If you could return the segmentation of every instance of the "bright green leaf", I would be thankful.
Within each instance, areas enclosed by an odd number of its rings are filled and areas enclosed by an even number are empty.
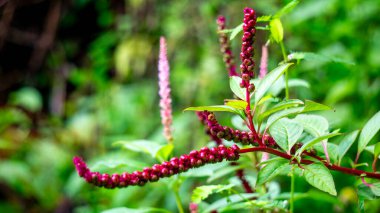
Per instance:
[[[290,172],[291,170],[291,166],[289,163],[289,161],[282,159],[284,160],[272,161],[268,163],[259,171],[256,184],[257,186],[260,185],[264,184],[264,183],[269,181],[276,177],[276,176],[286,174]]]
[[[294,121],[287,118],[283,118],[274,124],[269,128],[271,135],[275,140],[278,145],[284,150],[288,152],[289,152],[293,145],[297,142],[303,131],[303,127],[301,125]]]
[[[162,146],[156,153],[155,158],[160,161],[162,162],[168,160],[168,159],[172,153],[174,148],[173,144],[169,144]]]
[[[337,194],[333,178],[329,170],[323,165],[318,163],[308,165],[304,165],[304,176],[307,182],[313,186],[332,195],[336,196]]]
[[[243,23],[242,23],[236,27],[233,29],[232,29],[230,37],[230,40],[233,40],[236,36],[237,35],[243,30]]]
[[[263,96],[264,96],[267,91],[280,76],[293,64],[291,63],[287,63],[281,65],[270,72],[260,81],[256,88],[255,95],[254,93],[255,99],[255,103],[258,103]]]
[[[301,113],[304,108],[305,107],[293,107],[295,108],[291,108],[279,111],[271,115],[267,120],[266,129],[269,129],[271,125],[272,125],[280,119],[284,117]]]
[[[298,5],[299,1],[300,0],[294,0],[292,1],[287,4],[276,13],[275,14],[273,17],[275,18],[279,18],[284,15],[289,13],[290,12]]]
[[[328,132],[329,125],[327,119],[321,116],[317,115],[303,114],[301,114],[296,117],[295,116],[294,120],[304,127],[305,131],[315,137],[318,137]]]
[[[301,59],[313,61],[321,63],[332,63],[332,62],[336,63],[340,63],[352,65],[355,65],[355,63],[351,61],[343,59],[338,58],[336,57],[326,56],[310,52],[294,52],[289,55],[288,54],[288,59],[291,60],[295,59],[296,60],[303,60]]]
[[[358,153],[361,153],[368,144],[370,141],[379,130],[380,128],[380,111],[379,111],[367,122],[363,128],[359,137],[358,149]]]
[[[207,111],[205,110],[212,112],[218,111],[225,112],[230,112],[238,114],[240,114],[240,111],[230,106],[222,105],[217,105],[213,106],[203,106],[193,107],[189,107],[183,110],[186,111]]]
[[[270,15],[265,15],[267,16],[261,16],[257,17],[257,22],[266,22],[270,21],[271,17]]]
[[[328,106],[315,102],[309,100],[305,100],[305,107],[303,111],[303,112],[320,111],[328,110],[332,110],[332,108]]]
[[[269,24],[272,38],[278,43],[282,42],[283,38],[283,27],[280,19],[278,18],[274,18],[276,19],[272,19]]]
[[[334,162],[336,162],[338,160],[338,156],[339,152],[338,145],[337,145],[333,143],[329,143],[327,147],[328,154],[333,161]],[[315,148],[318,152],[325,153],[325,151],[323,146],[320,142],[320,144],[316,144],[313,148]]]
[[[229,84],[230,82],[230,88],[233,93],[239,98],[243,100],[246,100],[246,91],[245,89],[240,87],[240,84],[242,80],[240,77],[235,76],[231,76],[230,79]]]
[[[289,108],[296,107],[303,104],[304,103],[300,100],[296,99],[291,99],[289,100],[285,100],[277,104],[271,108],[267,110],[261,114],[260,114],[258,118],[259,122],[261,122],[265,118],[269,116],[274,113],[284,109]]]
[[[214,193],[218,193],[232,188],[235,186],[231,184],[229,185],[210,185],[200,186],[194,189],[191,197],[191,201],[195,203],[199,203],[210,195]]]
[[[380,142],[379,142],[375,144],[374,149],[374,154],[375,158],[379,157],[380,153]]]
[[[359,130],[357,130],[345,135],[345,136],[341,141],[338,147],[338,159],[339,165],[344,156],[355,141],[359,133]]]
[[[137,140],[133,141],[118,141],[112,144],[115,145],[121,145],[122,147],[135,152],[141,152],[149,154],[154,158],[156,158],[158,150],[159,151],[163,147],[165,146],[152,141],[144,140]]]
[[[304,151],[309,148],[310,148],[319,142],[324,140],[341,134],[342,133],[331,133],[315,138],[314,139],[307,142],[303,144],[303,146],[299,149],[297,150],[296,155],[298,156]]]
[[[225,100],[225,105],[232,107],[236,109],[240,109],[245,110],[247,106],[247,102],[246,101],[238,100]]]

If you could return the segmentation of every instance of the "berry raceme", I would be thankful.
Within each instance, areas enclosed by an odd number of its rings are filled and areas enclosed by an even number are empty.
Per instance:
[[[242,74],[242,81],[240,86],[243,87],[247,88],[251,85],[250,84],[249,80],[254,77],[254,69],[255,63],[253,59],[254,51],[253,44],[256,31],[255,24],[256,26],[256,15],[255,11],[251,8],[245,8],[244,10],[243,29],[242,46],[240,56],[242,63],[240,67]],[[254,90],[254,88],[251,89]]]
[[[169,161],[164,162],[161,164],[156,164],[149,168],[145,168],[141,171],[137,171],[130,173],[125,172],[121,174],[102,174],[98,172],[91,172],[84,161],[79,157],[74,157],[73,161],[79,176],[85,179],[89,183],[99,187],[103,187],[112,189],[117,187],[120,188],[137,185],[142,186],[149,182],[153,182],[157,181],[161,178],[168,177],[180,173],[185,172],[192,168],[196,168],[207,164],[220,162],[224,160],[235,161],[239,159],[239,148],[236,144],[230,147],[226,147],[222,144],[217,147],[209,148],[205,147],[198,151],[196,150],[191,151],[188,155],[183,155],[178,158],[174,157]]]
[[[217,18],[217,22],[219,34],[219,40],[221,49],[220,50],[223,55],[223,59],[227,68],[229,72],[229,76],[238,76],[237,72],[236,71],[236,67],[234,63],[234,59],[232,54],[232,50],[230,45],[229,40],[226,34],[227,33],[220,32],[225,29],[226,22],[226,18],[224,16],[220,16]]]
[[[206,133],[211,135],[212,136],[224,139],[230,141],[232,140],[236,143],[240,143],[244,145],[248,145],[249,144],[254,145],[258,145],[259,143],[252,132],[247,132],[233,129],[233,128],[225,126],[220,125],[216,119],[214,114],[210,112],[206,111],[202,111],[204,112],[197,112],[197,114],[199,118],[206,126]],[[276,143],[272,137],[268,135],[266,135],[260,138],[265,142],[266,147],[267,146],[272,147],[277,147]]]

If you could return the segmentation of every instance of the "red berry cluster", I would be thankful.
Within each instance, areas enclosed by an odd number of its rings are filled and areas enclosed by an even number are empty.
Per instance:
[[[253,145],[257,145],[259,141],[256,141],[252,132],[247,132],[233,129],[233,128],[225,126],[220,125],[216,119],[214,114],[211,112],[205,111],[203,112],[198,112],[197,114],[199,118],[206,126],[206,133],[210,134],[210,135],[215,137],[224,139],[229,141],[232,140],[236,143],[241,143],[245,145],[251,144]],[[265,135],[262,139],[263,139],[267,146],[273,147],[276,146],[276,143],[272,137],[268,135]]]
[[[226,18],[224,16],[220,16],[217,18],[217,22],[219,34],[219,40],[221,48],[221,52],[223,55],[223,59],[227,68],[229,72],[229,76],[238,76],[238,75],[236,71],[236,66],[235,66],[231,48],[229,42],[229,40],[226,34],[227,33],[219,32],[225,29]]]
[[[74,157],[73,162],[80,177],[84,178],[87,182],[99,187],[111,188],[120,187],[118,188],[125,187],[132,185],[137,185],[142,186],[149,182],[155,182],[160,178],[167,177],[186,171],[192,168],[196,168],[206,164],[220,162],[224,159],[231,161],[239,160],[239,147],[235,145],[231,147],[227,147],[220,145],[217,147],[209,148],[205,147],[198,151],[196,150],[191,151],[188,155],[183,155],[179,158],[175,157],[168,161],[158,164],[153,165],[151,168],[146,168],[141,171],[137,171],[130,173],[125,172],[121,174],[102,174],[98,172],[91,172],[84,161],[78,157]]]
[[[240,66],[242,74],[242,87],[250,87],[249,80],[254,77],[254,66],[255,64],[253,60],[254,49],[253,48],[253,39],[255,35],[256,31],[255,24],[256,26],[256,16],[255,11],[251,8],[245,8],[244,10],[243,29],[242,46],[240,56],[242,63]]]

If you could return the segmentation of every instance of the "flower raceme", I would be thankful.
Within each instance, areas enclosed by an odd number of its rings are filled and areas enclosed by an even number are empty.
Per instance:
[[[192,168],[196,168],[208,164],[220,162],[224,160],[231,161],[235,161],[239,159],[239,148],[236,144],[230,147],[226,147],[222,144],[217,147],[210,148],[204,147],[198,151],[196,150],[191,151],[188,155],[183,155],[178,158],[174,157],[169,161],[164,162],[161,164],[156,164],[149,168],[145,168],[141,171],[137,171],[130,173],[125,172],[121,174],[102,174],[98,172],[91,172],[84,161],[79,157],[74,157],[73,161],[79,176],[85,179],[89,183],[98,187],[113,188],[117,187],[119,188],[137,185],[142,186],[149,182],[154,182],[162,178],[171,176],[183,172],[185,172]]]
[[[238,75],[236,71],[236,67],[234,63],[234,60],[231,47],[229,41],[228,37],[227,37],[226,33],[222,32],[223,29],[224,31],[226,24],[226,19],[224,16],[220,16],[217,18],[217,22],[219,34],[220,50],[223,55],[223,59],[225,63],[226,67],[229,72],[229,76],[238,76]]]

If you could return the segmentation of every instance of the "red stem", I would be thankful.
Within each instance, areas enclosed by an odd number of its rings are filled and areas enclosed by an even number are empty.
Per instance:
[[[247,85],[246,88],[246,100],[247,102],[246,113],[249,124],[248,126],[251,131],[254,135],[255,139],[259,144],[260,147],[265,147],[264,143],[260,140],[259,141],[259,137],[256,131],[254,126],[251,112],[250,101],[250,93]]]
[[[320,158],[322,160],[320,160],[328,169],[337,171],[351,175],[357,176],[361,176],[365,175],[368,178],[380,179],[380,173],[371,172],[367,172],[362,170],[358,170],[353,168],[349,168],[338,166],[339,165],[328,164],[324,159]],[[272,148],[264,147],[255,147],[251,148],[241,149],[240,152],[241,153],[257,152],[258,151],[265,152],[290,160],[294,157],[292,156]],[[303,159],[301,159],[301,163],[304,164],[310,164],[314,163],[314,161]],[[292,162],[297,162],[294,158]],[[319,157],[315,159],[318,159],[319,161]]]

